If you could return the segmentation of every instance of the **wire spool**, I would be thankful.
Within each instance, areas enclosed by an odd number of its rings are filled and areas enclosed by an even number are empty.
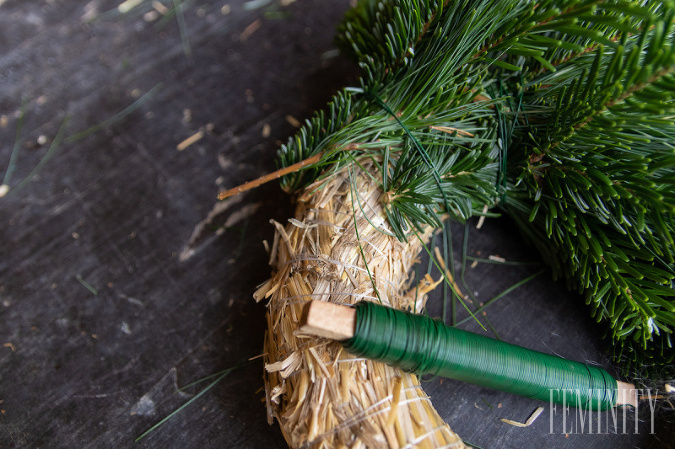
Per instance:
[[[353,337],[342,343],[353,354],[380,361],[410,372],[442,376],[545,401],[550,401],[588,410],[608,410],[617,404],[617,381],[604,369],[550,355],[444,325],[441,321],[421,315],[407,313],[370,302],[362,301],[356,304],[356,325]]]

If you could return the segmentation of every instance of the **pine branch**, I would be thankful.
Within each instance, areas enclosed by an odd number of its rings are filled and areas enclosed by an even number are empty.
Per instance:
[[[585,294],[595,319],[606,322],[619,350],[633,358],[655,357],[663,364],[673,360],[671,335],[675,325],[675,156],[675,3],[668,1],[638,0],[549,0],[539,1],[481,0],[439,1],[388,0],[361,2],[342,25],[338,41],[365,69],[359,87],[344,90],[279,151],[279,165],[287,167],[321,154],[319,162],[283,178],[283,186],[293,192],[317,179],[326,178],[362,157],[369,157],[379,169],[386,214],[398,239],[404,240],[423,225],[439,226],[441,213],[463,221],[485,206],[499,205],[515,218],[556,274],[566,278],[569,286]],[[341,150],[350,147],[348,156]]]
[[[660,18],[647,17],[639,35],[618,34],[617,46],[598,45],[595,53],[584,53],[561,64],[555,72],[536,77],[523,87],[528,125],[516,127],[513,139],[527,161],[520,161],[519,188],[509,192],[513,200],[524,190],[529,204],[518,204],[516,215],[529,211],[528,220],[540,231],[535,233],[522,217],[519,224],[527,228],[545,258],[553,265],[555,272],[566,277],[570,286],[584,292],[596,318],[609,323],[612,338],[630,351],[629,357],[640,361],[656,356],[667,364],[674,358],[672,335],[675,323],[675,303],[672,298],[675,275],[675,245],[673,240],[675,212],[675,145],[675,66],[673,14],[672,9]]]

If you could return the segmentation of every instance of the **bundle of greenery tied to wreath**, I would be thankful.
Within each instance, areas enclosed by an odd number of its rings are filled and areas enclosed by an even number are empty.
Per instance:
[[[463,222],[475,215],[504,214],[512,218],[558,278],[583,295],[591,313],[613,343],[615,357],[625,366],[650,366],[657,377],[673,377],[675,313],[675,51],[675,2],[648,0],[363,0],[350,11],[339,28],[337,42],[363,68],[359,85],[341,90],[278,153],[283,188],[298,197],[297,215],[284,226],[275,222],[277,232],[271,250],[272,277],[254,295],[268,304],[268,329],[265,339],[265,382],[269,420],[277,419],[291,447],[434,447],[463,444],[438,415],[414,375],[378,362],[355,357],[337,343],[299,333],[297,324],[306,301],[319,300],[348,304],[366,300],[416,312],[421,310],[432,282],[411,285],[408,273],[430,236],[447,218]]]

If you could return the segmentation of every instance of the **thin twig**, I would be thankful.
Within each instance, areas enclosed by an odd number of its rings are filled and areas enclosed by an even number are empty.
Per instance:
[[[217,199],[222,200],[234,195],[239,194],[286,175],[301,170],[301,169],[319,162],[323,156],[325,152],[320,152],[315,155],[296,163],[255,179],[223,192],[219,193]],[[340,150],[341,151],[351,151],[357,149],[358,145],[354,144],[350,144]]]
[[[254,180],[245,183],[221,193],[217,196],[218,200],[222,200],[234,195],[239,194],[286,175],[318,162],[324,153],[319,153],[315,155],[290,166],[277,170],[267,175],[262,176]]]

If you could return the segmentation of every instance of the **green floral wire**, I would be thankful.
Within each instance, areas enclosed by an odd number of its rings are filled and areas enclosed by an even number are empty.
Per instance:
[[[445,192],[442,187],[441,177],[436,168],[433,164],[429,155],[424,148],[408,129],[400,119],[383,100],[370,90],[364,92],[364,95],[368,98],[373,100],[376,104],[384,109],[387,113],[391,115],[411,140],[426,165],[432,172],[433,176],[443,200],[444,206],[446,211],[450,211],[449,201]]]
[[[357,190],[354,184],[353,173],[352,168],[353,167],[349,166],[349,172],[350,186],[352,209],[354,212],[353,214],[354,228],[360,253],[367,273],[373,287],[375,293],[380,304],[382,304],[382,300],[377,287],[374,279],[368,266],[366,257],[362,247],[358,230],[355,203],[354,199],[356,195]]]
[[[405,371],[449,378],[528,397],[589,410],[607,410],[616,406],[617,392],[617,381],[603,369],[532,350],[445,325],[440,321],[421,315],[413,314],[361,300],[355,307],[357,317],[354,337],[342,343],[353,354],[389,364]]]

